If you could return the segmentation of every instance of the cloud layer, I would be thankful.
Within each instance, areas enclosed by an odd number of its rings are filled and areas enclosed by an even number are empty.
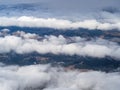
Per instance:
[[[31,17],[24,16],[20,17],[0,17],[0,26],[12,26],[27,27],[45,27],[49,28],[62,29],[74,29],[83,28],[92,30],[96,29],[105,30],[109,30],[116,29],[120,30],[120,22],[118,21],[114,22],[116,21],[113,22],[112,20],[112,23],[107,21],[108,22],[100,22],[94,19],[92,20],[86,20],[73,22],[73,21],[66,20],[60,19],[51,18],[45,19],[46,18],[41,18]]]
[[[0,37],[0,53],[8,53],[12,51],[13,51],[19,54],[29,53],[36,52],[42,54],[52,53],[53,54],[61,54],[72,55],[89,56],[94,57],[103,58],[107,56],[109,56],[115,58],[119,60],[120,58],[119,54],[120,52],[120,46],[116,43],[112,42],[102,39],[99,38],[88,41],[84,38],[78,37],[65,37],[61,35],[57,36],[59,37],[51,35],[49,36],[45,35],[47,36],[42,37],[35,34],[27,33],[20,31],[17,32],[15,32],[14,35],[8,35],[10,34],[3,36],[5,37]],[[9,30],[3,30],[4,33]]]
[[[120,9],[119,5],[120,1],[118,0],[79,0],[22,0],[0,0],[0,27],[12,26],[25,27],[48,28],[52,28],[60,30],[70,30],[68,29],[76,30],[79,28],[84,28],[90,30],[94,30],[98,29],[103,30],[111,30],[115,29],[120,31]],[[67,68],[57,67],[52,67],[49,65],[41,65],[19,66],[7,66],[1,63],[0,64],[0,90],[120,90],[120,75],[119,71],[115,72],[107,73],[98,71],[78,70],[71,70]],[[9,53],[14,52],[18,54],[26,54],[36,52],[40,54],[45,54],[49,53],[57,55],[63,54],[68,55],[74,55],[94,57],[101,58],[105,58],[106,56],[114,58],[116,60],[120,60],[120,44],[99,38],[89,38],[90,40],[85,38],[77,37],[65,37],[62,35],[56,36],[50,35],[40,36],[36,34],[26,33],[22,31],[17,31],[11,34],[10,29],[3,29],[0,33],[0,54]]]
[[[53,68],[49,65],[40,65],[22,66],[23,67],[15,66],[5,66],[1,64],[0,67],[0,90],[40,90],[38,89],[43,90],[119,90],[120,86],[120,77],[119,73],[107,73],[96,71],[89,71],[85,72],[74,70],[75,71],[69,70],[67,70],[67,71],[62,68]]]

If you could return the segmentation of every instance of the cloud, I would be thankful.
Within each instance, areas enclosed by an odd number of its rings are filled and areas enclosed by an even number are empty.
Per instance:
[[[0,26],[12,26],[27,27],[45,27],[50,28],[61,29],[65,30],[66,29],[73,29],[84,28],[92,30],[96,29],[105,30],[119,29],[120,31],[120,22],[118,21],[115,22],[115,21],[111,23],[112,22],[103,22],[103,23],[93,19],[94,20],[90,20],[78,21],[74,22],[69,20],[58,19],[52,18],[44,19],[46,18],[41,18],[31,17],[23,16],[21,17],[0,17]]]
[[[89,56],[94,57],[103,58],[107,56],[109,56],[115,58],[119,60],[120,58],[119,54],[120,52],[120,46],[116,43],[112,42],[102,39],[99,38],[88,41],[84,38],[78,37],[65,37],[61,35],[57,36],[59,37],[51,35],[49,36],[46,35],[42,37],[35,34],[33,34],[17,31],[19,32],[14,33],[14,35],[9,35],[9,34],[3,37],[0,37],[0,53],[8,53],[12,51],[17,53],[20,54],[36,52],[42,54],[52,53],[53,54],[61,54],[72,55]]]
[[[8,66],[4,65],[6,66],[0,66],[0,90],[40,90],[38,89],[43,90],[119,90],[120,86],[120,77],[119,73],[116,72],[112,73],[106,73],[98,71],[90,71],[84,72],[76,70],[64,70],[64,68],[54,68],[49,65],[40,65],[22,66],[23,67],[17,66]]]

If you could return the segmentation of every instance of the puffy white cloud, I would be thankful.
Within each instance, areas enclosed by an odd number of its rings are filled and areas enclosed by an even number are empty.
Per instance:
[[[16,34],[12,35],[8,35],[4,37],[0,37],[0,53],[8,53],[12,51],[17,52],[15,53],[21,54],[35,52],[42,54],[52,53],[53,54],[60,54],[73,55],[88,56],[102,58],[106,56],[109,56],[118,59],[120,59],[119,52],[120,54],[120,46],[116,43],[112,42],[102,39],[93,39],[89,41],[85,40],[85,38],[77,37],[68,37],[66,38],[61,35],[57,36],[53,36],[53,35],[41,37],[35,34],[26,33],[18,31]]]
[[[120,86],[120,74],[116,72],[112,73],[106,73],[98,71],[90,71],[84,72],[76,70],[69,70],[67,71],[63,69],[65,68],[54,68],[49,65],[32,65],[30,66],[21,66],[23,67],[15,66],[0,66],[0,90],[40,90],[38,89],[43,90],[119,90]]]
[[[105,22],[101,22],[95,19],[92,19],[80,21],[73,21],[61,19],[51,18],[40,18],[32,17],[23,16],[19,17],[0,17],[0,26],[13,26],[28,27],[46,27],[50,28],[63,29],[68,29],[72,28],[70,29],[84,28],[92,30],[91,29],[95,30],[93,29],[109,30],[116,29],[120,30],[120,23],[119,21],[113,22],[112,23],[107,21],[108,22],[103,21]]]

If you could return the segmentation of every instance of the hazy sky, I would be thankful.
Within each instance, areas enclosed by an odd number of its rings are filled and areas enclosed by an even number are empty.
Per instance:
[[[75,9],[79,10],[83,9],[81,10],[92,9],[104,7],[119,7],[120,3],[120,0],[0,0],[0,3],[3,4],[9,4],[24,3],[42,3],[43,5],[43,2],[45,6],[46,5],[51,8],[62,9],[66,9],[77,10]]]
[[[27,14],[25,10],[25,12],[23,12],[23,10],[20,10],[18,12],[14,10],[9,11],[11,10],[10,9],[8,10],[3,10],[0,14],[5,12],[9,13],[13,13],[10,15],[18,15],[20,11],[22,11],[22,13],[24,13],[24,15],[27,15],[29,12],[32,16],[34,14],[36,16],[41,16],[39,15],[45,16],[49,16],[47,17],[54,16],[58,16],[77,17],[75,18],[82,16],[86,16],[88,17],[93,16],[94,13],[102,12],[101,11],[106,8],[111,8],[109,9],[113,8],[118,10],[116,11],[120,11],[120,6],[119,8],[120,2],[120,0],[0,0],[0,5],[6,4],[8,5],[15,4],[19,4],[26,3],[31,5],[35,5],[33,7],[37,8],[34,11],[30,12],[27,11]],[[17,9],[19,9],[18,6]],[[26,7],[27,9],[27,6]]]

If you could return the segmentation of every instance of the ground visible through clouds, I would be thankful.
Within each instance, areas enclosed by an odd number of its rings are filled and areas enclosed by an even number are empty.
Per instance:
[[[0,90],[119,90],[120,86],[120,24],[120,14],[119,1],[117,0],[101,0],[102,1],[96,0],[91,1],[83,0],[69,0],[71,1],[64,0],[58,1],[60,0],[20,0],[22,1],[14,0],[9,1],[5,0],[0,2]]]

